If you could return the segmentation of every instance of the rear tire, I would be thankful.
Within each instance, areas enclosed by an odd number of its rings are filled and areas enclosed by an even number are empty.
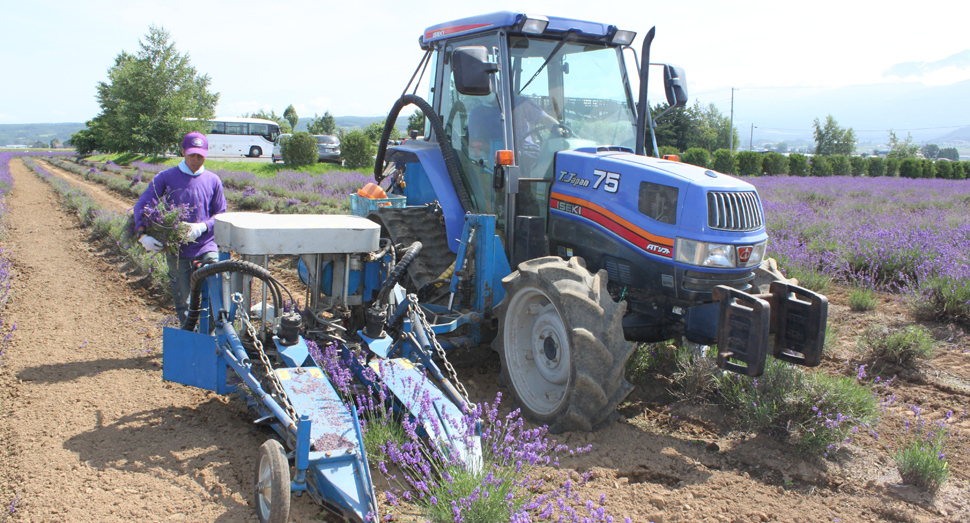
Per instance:
[[[551,433],[596,430],[617,418],[616,407],[634,388],[624,377],[625,363],[636,347],[623,337],[622,322],[627,303],[615,303],[608,292],[606,271],[590,274],[581,258],[574,257],[567,262],[558,257],[544,257],[520,263],[517,270],[502,280],[506,295],[494,311],[499,321],[499,333],[492,345],[502,360],[500,383],[509,387],[524,416],[534,423],[548,425]]]
[[[257,513],[260,523],[287,523],[290,509],[290,468],[282,446],[276,439],[269,439],[259,447],[256,463],[256,472],[254,490],[255,501]]]
[[[262,153],[261,148],[255,146],[251,148],[248,156],[254,158],[260,157]]]

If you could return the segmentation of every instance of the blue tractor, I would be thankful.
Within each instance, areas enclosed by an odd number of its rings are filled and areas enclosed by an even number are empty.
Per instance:
[[[528,418],[555,431],[593,430],[616,417],[616,406],[633,390],[623,372],[636,343],[680,339],[718,347],[718,366],[755,377],[763,372],[767,355],[810,367],[820,364],[828,303],[823,296],[782,281],[773,282],[768,293],[758,294],[752,284],[768,243],[761,203],[755,187],[730,175],[644,155],[647,130],[653,137],[647,90],[653,29],[645,36],[639,64],[639,93],[632,90],[626,61],[637,54],[631,46],[636,33],[606,24],[512,12],[498,12],[430,26],[418,40],[426,54],[387,119],[374,170],[376,181],[388,187],[389,198],[378,202],[353,201],[356,212],[380,224],[384,235],[397,244],[423,243],[422,254],[409,266],[407,283],[434,317],[446,348],[467,348],[490,342],[503,363],[500,377]],[[414,104],[426,115],[426,137],[387,147],[391,129],[403,107]],[[688,98],[682,69],[661,63],[669,107],[683,106]],[[414,93],[425,74],[431,79],[427,101]]]

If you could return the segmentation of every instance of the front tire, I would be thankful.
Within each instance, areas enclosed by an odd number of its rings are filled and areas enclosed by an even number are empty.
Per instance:
[[[611,422],[617,417],[616,407],[634,388],[624,377],[626,361],[634,351],[634,344],[625,341],[621,324],[627,304],[613,301],[607,290],[607,273],[590,274],[581,258],[574,257],[567,262],[557,257],[544,257],[521,263],[516,271],[502,280],[507,295],[494,310],[499,320],[499,333],[492,345],[502,360],[500,382],[508,386],[526,418],[535,423],[548,425],[551,433],[594,430]]]
[[[287,523],[290,509],[290,471],[283,447],[276,439],[270,439],[263,443],[259,448],[256,462],[255,495],[257,513],[260,523]]]
[[[261,149],[258,147],[253,146],[255,147],[251,147],[249,154],[249,157],[256,158],[260,157],[262,153]]]

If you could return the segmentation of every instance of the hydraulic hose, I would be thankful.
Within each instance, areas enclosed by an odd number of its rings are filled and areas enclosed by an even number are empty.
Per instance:
[[[405,106],[412,104],[417,105],[428,119],[439,145],[450,178],[464,213],[468,213],[473,209],[470,198],[460,176],[460,165],[455,155],[453,147],[445,138],[445,132],[440,118],[426,101],[417,95],[405,94],[395,102],[387,118],[378,148],[374,171],[374,177],[378,184],[383,180],[383,166],[390,134],[401,111]]]
[[[379,293],[376,302],[383,303],[387,295],[394,286],[399,282],[410,265],[420,252],[422,248],[421,242],[416,241],[407,248],[401,259],[390,272]]]
[[[191,331],[195,329],[200,315],[201,301],[201,290],[203,281],[210,276],[228,272],[238,272],[252,276],[264,281],[271,292],[275,310],[280,310],[280,305],[283,301],[280,289],[281,284],[272,275],[268,270],[251,262],[240,260],[227,260],[207,265],[193,273],[190,280],[191,294],[186,320],[183,330]]]

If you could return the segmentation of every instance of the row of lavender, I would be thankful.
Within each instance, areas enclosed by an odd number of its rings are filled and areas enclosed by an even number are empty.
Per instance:
[[[370,175],[359,172],[332,171],[324,174],[314,174],[287,170],[279,171],[273,178],[263,178],[248,172],[233,171],[215,168],[211,170],[223,180],[227,201],[237,210],[257,210],[281,213],[349,213],[349,195],[373,180]],[[134,186],[140,183],[149,181],[154,175],[171,166],[159,165],[136,161],[126,168],[111,162],[96,165],[82,160],[82,165],[103,170],[124,177]]]
[[[762,199],[770,238],[769,251],[791,275],[807,282],[818,282],[833,278],[865,288],[905,292],[917,298],[916,304],[931,307],[927,312],[941,313],[951,320],[970,321],[970,227],[970,184],[954,180],[924,179],[832,177],[823,179],[777,176],[747,179],[757,187]]]

